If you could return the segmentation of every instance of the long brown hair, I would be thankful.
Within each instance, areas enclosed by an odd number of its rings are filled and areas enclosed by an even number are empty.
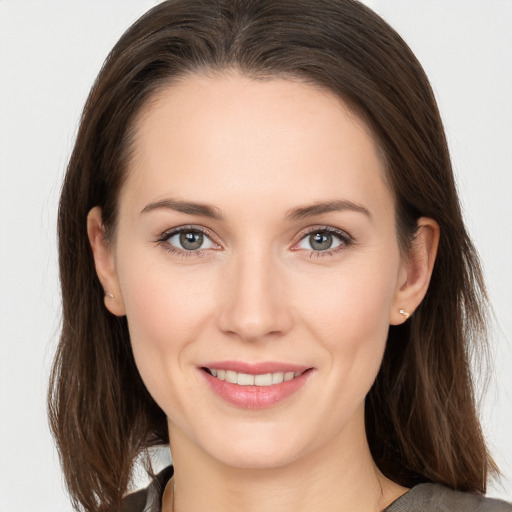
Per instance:
[[[437,220],[441,230],[440,245],[431,283],[424,301],[406,324],[391,327],[382,367],[366,401],[366,428],[371,451],[383,474],[405,486],[432,480],[460,490],[485,493],[488,470],[495,470],[486,448],[476,411],[469,359],[471,351],[485,348],[485,292],[477,256],[463,224],[442,123],[430,85],[418,61],[397,33],[368,8],[353,0],[171,0],[158,5],[136,22],[122,37],[107,58],[87,101],[62,190],[58,224],[63,313],[62,332],[49,390],[50,421],[59,449],[66,480],[74,505],[90,512],[116,509],[128,485],[134,458],[148,447],[168,442],[165,415],[145,389],[134,363],[126,319],[114,317],[103,306],[103,290],[97,278],[86,232],[86,216],[92,207],[100,205],[108,235],[115,236],[117,198],[132,145],[134,120],[153,93],[187,73],[204,73],[233,69],[253,78],[289,77],[324,87],[341,97],[369,126],[384,157],[389,180],[396,199],[398,238],[406,251],[414,237],[417,219],[423,215]]]

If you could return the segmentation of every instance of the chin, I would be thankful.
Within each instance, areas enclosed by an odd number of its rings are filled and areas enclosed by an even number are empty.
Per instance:
[[[300,436],[296,430],[291,436],[288,428],[284,433],[281,425],[277,428],[258,428],[254,425],[248,426],[241,426],[227,435],[224,431],[218,438],[203,439],[203,450],[209,453],[211,457],[228,466],[247,469],[271,469],[286,466],[300,458],[303,453],[307,451],[301,442]]]
[[[299,456],[296,449],[284,450],[280,447],[275,447],[272,449],[269,447],[263,447],[260,451],[256,450],[254,445],[247,450],[245,446],[238,449],[232,446],[229,450],[222,453],[211,454],[220,462],[228,466],[243,469],[274,469],[286,466],[294,462]]]

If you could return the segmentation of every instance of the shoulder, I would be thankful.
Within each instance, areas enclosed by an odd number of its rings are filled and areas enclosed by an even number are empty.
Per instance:
[[[161,503],[164,490],[167,483],[173,475],[173,467],[169,466],[155,476],[152,482],[145,488],[129,494],[124,498],[121,509],[121,512],[161,512]]]
[[[387,512],[478,512],[512,512],[512,505],[503,501],[484,497],[479,495],[451,490],[443,485],[430,483],[425,483],[414,487],[384,510]]]

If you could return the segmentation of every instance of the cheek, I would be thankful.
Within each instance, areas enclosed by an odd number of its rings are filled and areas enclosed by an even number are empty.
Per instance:
[[[175,281],[160,272],[149,269],[140,272],[121,282],[121,287],[133,344],[150,344],[163,349],[175,340],[182,339],[186,332],[186,326],[191,323],[194,318],[193,298],[183,293],[183,288]],[[184,289],[191,291],[188,287]]]
[[[136,363],[142,378],[150,392],[159,403],[158,389],[169,389],[170,379],[189,362],[193,343],[201,334],[207,323],[211,301],[205,293],[204,281],[196,276],[192,279],[189,272],[181,272],[170,268],[168,264],[156,264],[147,258],[132,253],[133,257],[119,265],[118,271],[123,299],[125,305],[130,337]]]
[[[327,279],[317,281],[315,286],[309,286],[310,292],[303,300],[301,308],[305,313],[305,324],[309,330],[322,345],[329,356],[331,368],[337,370],[332,373],[333,377],[348,381],[361,388],[360,398],[365,395],[372,383],[380,367],[389,329],[389,313],[393,303],[396,285],[396,268],[379,265],[377,261],[375,265],[366,265],[350,266]]]
[[[128,242],[124,246],[120,245],[118,254],[125,256],[118,259],[117,268],[122,295],[126,310],[128,320],[134,340],[144,339],[148,342],[162,342],[169,343],[173,339],[182,339],[190,333],[190,329],[199,324],[199,320],[205,307],[207,287],[205,283],[208,276],[201,269],[192,271],[185,265],[174,264],[163,248]]]

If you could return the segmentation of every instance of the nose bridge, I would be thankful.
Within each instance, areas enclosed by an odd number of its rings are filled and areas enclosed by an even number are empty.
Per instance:
[[[219,326],[225,332],[233,333],[246,340],[255,341],[269,334],[283,333],[289,329],[291,318],[287,310],[283,290],[283,275],[279,268],[278,259],[267,246],[250,245],[252,246],[234,252],[233,257],[228,264],[223,291],[222,309],[219,316]]]

